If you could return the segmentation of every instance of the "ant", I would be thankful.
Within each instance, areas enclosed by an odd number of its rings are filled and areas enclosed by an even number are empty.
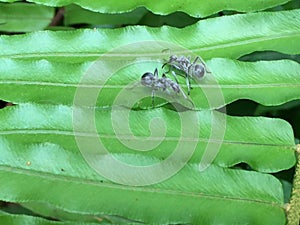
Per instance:
[[[163,73],[161,78],[158,77],[158,72],[157,67],[154,71],[154,73],[148,72],[144,73],[141,77],[141,84],[147,87],[153,88],[152,89],[152,104],[154,107],[154,95],[155,91],[161,90],[171,95],[181,93],[186,100],[190,101],[187,97],[186,95],[181,89],[177,81],[175,82],[172,80],[166,77],[167,76]]]
[[[199,80],[204,77],[206,73],[211,73],[207,69],[205,64],[202,58],[198,56],[195,58],[193,62],[191,62],[191,58],[189,57],[181,56],[171,55],[166,63],[163,64],[162,68],[163,68],[167,65],[171,66],[168,72],[170,71],[170,70],[176,81],[178,83],[177,79],[176,74],[171,68],[175,68],[179,71],[183,72],[186,79],[186,82],[188,90],[188,95],[190,95],[190,90],[192,89],[190,81],[190,78],[197,80]]]

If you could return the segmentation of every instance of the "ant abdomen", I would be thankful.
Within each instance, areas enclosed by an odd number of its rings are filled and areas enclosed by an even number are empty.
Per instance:
[[[197,65],[193,65],[191,69],[192,77],[198,79],[198,80],[204,77],[204,76],[206,72],[204,66],[200,64],[195,64]]]

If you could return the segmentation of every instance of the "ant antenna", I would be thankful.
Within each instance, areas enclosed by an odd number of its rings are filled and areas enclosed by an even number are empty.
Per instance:
[[[167,48],[168,49],[164,49],[160,52],[164,53],[168,51],[169,53],[169,57],[171,57],[171,52],[172,54],[171,49]],[[164,68],[169,62],[169,60],[164,60],[165,62],[162,66],[161,68]],[[170,72],[171,68],[170,67],[168,71],[166,71],[166,73]]]
[[[172,52],[171,53],[171,49],[167,48],[168,49],[164,49],[160,52],[164,53],[168,51],[170,56]]]

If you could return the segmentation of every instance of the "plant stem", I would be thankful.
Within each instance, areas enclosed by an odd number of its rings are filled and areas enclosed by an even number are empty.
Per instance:
[[[292,196],[290,202],[290,206],[287,212],[287,218],[288,222],[287,225],[299,225],[300,219],[300,143],[299,145],[298,143],[296,152],[297,156],[297,164],[295,173],[294,177],[293,186]]]
[[[64,16],[64,8],[60,8],[53,19],[52,20],[52,21],[49,26],[57,26],[63,18]]]

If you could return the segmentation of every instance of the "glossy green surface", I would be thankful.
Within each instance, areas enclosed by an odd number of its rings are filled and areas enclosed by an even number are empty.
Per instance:
[[[49,59],[57,61],[74,62],[82,62],[88,60],[96,60],[103,54],[107,54],[113,51],[115,54],[110,56],[111,60],[131,60],[134,55],[138,58],[149,58],[154,55],[157,57],[165,57],[166,53],[162,55],[162,49],[171,48],[172,54],[183,54],[177,50],[180,47],[189,50],[205,59],[220,57],[235,59],[243,55],[256,51],[271,50],[291,54],[299,54],[300,50],[300,10],[292,10],[290,11],[268,12],[262,12],[247,14],[240,14],[215,18],[207,19],[182,29],[164,26],[159,28],[151,28],[143,26],[128,27],[116,29],[88,29],[72,31],[64,31],[58,32],[45,31],[10,37],[6,36],[0,36],[0,57],[18,58],[27,59]],[[170,43],[164,45],[163,46],[162,42]],[[173,49],[169,46],[175,46]],[[140,45],[144,46],[139,48]]]
[[[163,63],[163,59],[159,62],[149,61],[151,62],[123,63],[129,65],[115,72],[113,67],[118,64],[110,60],[99,65],[95,62],[89,62],[72,64],[55,62],[43,60],[34,61],[9,59],[0,59],[0,98],[9,102],[18,103],[34,102],[46,104],[61,104],[72,105],[79,92],[88,93],[82,96],[84,104],[88,104],[90,97],[96,95],[95,105],[100,107],[116,105],[130,106],[130,99],[137,101],[142,100],[134,107],[152,108],[151,98],[140,99],[144,94],[151,96],[151,88],[135,85],[139,84],[142,74],[146,72],[153,72],[154,68],[160,68]],[[250,62],[242,62],[226,59],[215,58],[206,61],[207,67],[213,72],[206,75],[198,84],[192,80],[192,88],[190,98],[194,106],[180,94],[173,92],[168,93],[161,91],[155,92],[155,105],[164,104],[168,99],[160,103],[157,96],[168,97],[170,101],[179,103],[189,108],[202,109],[209,109],[219,108],[238,99],[250,99],[264,105],[279,105],[295,99],[300,99],[300,67],[298,63],[290,60]],[[178,77],[183,90],[187,95],[187,90],[184,78]],[[119,94],[125,98],[116,102]],[[167,76],[172,78],[172,74]]]
[[[258,117],[229,117],[217,112],[203,111],[194,112],[189,111],[179,114],[173,111],[161,108],[152,110],[132,111],[124,109],[103,109],[97,110],[95,116],[95,124],[99,137],[109,152],[120,154],[133,154],[148,157],[152,157],[162,160],[173,152],[178,142],[187,142],[183,151],[196,147],[190,162],[199,163],[211,140],[220,144],[220,150],[213,164],[229,167],[242,162],[248,163],[253,169],[265,172],[275,172],[292,167],[295,163],[293,132],[289,124],[283,120]],[[31,105],[30,104],[6,108],[0,112],[1,123],[0,128],[0,135],[6,139],[29,145],[33,152],[22,151],[14,153],[24,160],[33,156],[32,160],[36,160],[38,164],[31,166],[39,168],[45,165],[51,166],[48,161],[51,157],[55,162],[61,161],[63,157],[55,156],[54,152],[58,152],[73,159],[74,165],[78,161],[82,161],[75,136],[83,137],[93,135],[93,130],[88,115],[89,111],[83,110],[80,116],[74,117],[74,112],[71,107],[63,106]],[[39,153],[39,146],[44,148],[48,147],[53,148],[49,153],[54,154],[46,157],[32,152]],[[140,143],[154,150],[144,152],[139,148],[135,148],[132,142]],[[212,128],[225,131],[223,133],[211,138]],[[187,139],[194,136],[192,130],[198,130],[199,134],[192,140]],[[120,124],[128,124],[131,130],[125,130]],[[165,126],[166,130],[162,140],[158,139],[162,134]],[[2,147],[4,157],[9,151]],[[161,121],[151,121],[159,117]],[[192,118],[187,123],[184,118]],[[38,146],[32,145],[34,143],[42,143]],[[79,126],[75,131],[73,126]],[[213,128],[212,121],[216,124]],[[113,118],[113,114],[119,116]],[[179,161],[185,161],[184,157]],[[186,139],[180,140],[182,137]],[[54,162],[53,166],[57,166]]]
[[[22,3],[16,2],[17,3],[10,4],[0,3],[0,31],[9,32],[28,32],[41,30],[47,27],[51,22],[54,15],[54,8],[49,7],[41,5],[33,4]]]
[[[65,6],[71,4],[76,4],[82,7],[90,10],[99,12],[104,13],[118,13],[127,12],[142,6],[157,14],[165,15],[177,11],[182,11],[193,16],[198,17],[204,17],[218,12],[224,10],[232,10],[244,12],[250,12],[257,11],[268,8],[288,2],[288,0],[267,0],[263,1],[255,0],[251,1],[227,0],[220,1],[218,0],[207,1],[203,0],[198,1],[196,0],[191,0],[184,2],[178,0],[158,1],[152,2],[145,0],[141,1],[131,0],[122,2],[115,0],[107,2],[103,0],[100,1],[86,0],[29,0],[32,2],[46,5],[51,6]],[[13,2],[16,0],[0,0],[6,2]]]
[[[283,196],[280,182],[272,176],[249,171],[224,169],[212,166],[203,172],[199,172],[197,164],[187,164],[179,173],[167,180],[158,184],[140,187],[128,186],[113,183],[98,175],[82,161],[70,158],[61,147],[54,144],[26,145],[5,140],[1,138],[1,149],[9,148],[33,154],[25,158],[20,157],[16,160],[14,151],[7,152],[1,160],[0,172],[2,181],[0,185],[1,189],[0,197],[4,200],[14,202],[37,202],[50,204],[61,210],[75,214],[82,214],[100,217],[104,215],[117,215],[151,224],[155,223],[160,224],[173,223],[214,224],[224,223],[231,224],[235,223],[239,224],[246,223],[250,220],[252,224],[285,224],[285,217],[283,206]],[[153,158],[142,158],[137,155],[125,155],[119,154],[118,159],[142,160],[151,163],[157,160]],[[47,163],[40,161],[47,159]],[[179,203],[181,207],[174,207]],[[39,162],[43,164],[38,167]],[[50,210],[49,215],[54,212]]]
[[[21,32],[44,29],[49,23],[55,9],[47,6],[66,6],[64,24],[93,24],[110,27],[138,23],[159,26],[173,20],[175,27],[165,26],[154,28],[143,26],[129,26],[116,29],[76,29],[69,31],[42,31],[19,35],[0,35],[0,100],[17,104],[0,110],[0,200],[19,204],[33,211],[33,216],[13,215],[13,210],[5,214],[5,204],[0,210],[0,224],[39,224],[43,225],[107,223],[122,224],[187,224],[214,225],[225,224],[286,225],[285,204],[291,192],[282,187],[281,179],[267,173],[281,174],[284,170],[291,171],[296,161],[293,129],[285,120],[262,117],[232,117],[214,110],[240,99],[249,99],[266,106],[278,106],[300,98],[300,68],[297,62],[290,60],[247,62],[236,61],[240,57],[255,52],[273,51],[277,54],[292,54],[287,58],[296,59],[300,51],[300,10],[264,12],[256,12],[287,2],[287,0],[249,1],[228,0],[222,1],[163,1],[159,2],[139,1],[97,1],[37,0],[32,2],[41,4],[26,4],[22,3],[0,4],[0,28],[4,32]],[[191,95],[186,99],[187,90],[184,77],[178,77],[182,92],[175,94],[171,91],[155,91],[153,108],[151,100],[151,89],[139,84],[142,74],[159,69],[159,76],[169,68],[160,66],[173,54],[195,57],[201,55],[209,72],[199,81],[192,80]],[[175,20],[187,18],[200,21],[182,29],[174,28],[187,26]],[[183,105],[178,112],[171,110],[168,101]],[[41,219],[37,215],[62,220],[58,222]],[[102,144],[107,152],[98,152],[98,143]],[[235,15],[234,11],[251,13]],[[198,20],[211,14],[212,18]],[[268,60],[269,54],[259,59]],[[55,27],[51,29],[64,29],[67,27]],[[120,163],[115,165],[111,158]],[[162,19],[150,24],[156,18]],[[167,73],[168,78],[173,79],[171,74]],[[157,170],[150,170],[157,164]],[[279,6],[284,10],[289,6]],[[214,14],[221,11],[220,16]]]

